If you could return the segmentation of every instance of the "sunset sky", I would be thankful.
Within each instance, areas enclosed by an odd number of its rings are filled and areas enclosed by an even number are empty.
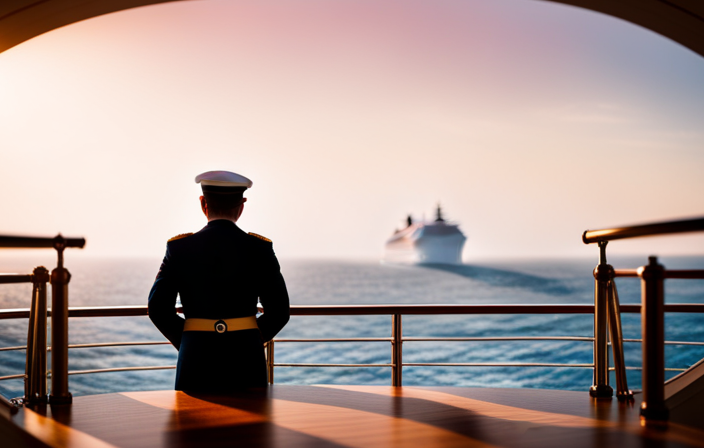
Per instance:
[[[194,177],[205,170],[224,169],[241,173],[254,181],[240,226],[271,238],[279,257],[378,258],[388,237],[409,213],[430,219],[437,201],[469,237],[463,257],[467,262],[488,257],[596,257],[597,249],[580,243],[584,229],[704,215],[704,58],[660,35],[612,17],[556,3],[526,0],[201,0],[144,7],[98,17],[49,32],[0,54],[0,234],[86,236],[85,256],[162,256],[167,238],[203,227]],[[704,237],[691,235],[611,243],[613,253],[704,254]]]

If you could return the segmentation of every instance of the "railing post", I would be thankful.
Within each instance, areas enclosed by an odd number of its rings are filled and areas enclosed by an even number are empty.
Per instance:
[[[45,267],[41,266],[34,269],[32,277],[33,287],[29,321],[26,353],[25,390],[24,401],[28,403],[45,403],[47,399],[47,284],[49,280],[49,272]]]
[[[641,406],[641,416],[650,420],[667,420],[669,415],[664,398],[664,370],[665,366],[664,355],[664,270],[663,266],[659,265],[656,257],[650,256],[648,265],[639,268],[638,273],[641,279],[642,300],[641,311],[642,347],[643,368],[642,372],[643,392],[643,400]]]
[[[619,401],[633,400],[633,393],[628,387],[624,352],[623,349],[623,342],[622,325],[620,315],[620,305],[615,281],[613,278],[610,283],[608,308],[609,312],[609,332],[614,361],[617,390],[617,397]]]
[[[51,369],[52,373],[50,403],[55,405],[68,404],[72,403],[72,396],[69,391],[68,382],[68,286],[70,279],[70,273],[63,266],[63,240],[59,240],[55,246],[58,253],[58,264],[51,274],[52,296],[51,343],[52,350],[51,359]]]
[[[392,386],[397,387],[402,387],[402,314],[393,314],[392,317]]]
[[[595,288],[594,331],[594,365],[593,384],[590,389],[589,393],[593,397],[601,398],[613,396],[613,390],[608,383],[608,344],[607,337],[608,303],[609,286],[610,282],[613,278],[614,272],[613,267],[607,264],[605,252],[607,242],[599,242],[600,254],[599,263],[594,270]]]
[[[274,384],[274,340],[272,339],[266,343],[266,357],[268,380],[269,384]]]

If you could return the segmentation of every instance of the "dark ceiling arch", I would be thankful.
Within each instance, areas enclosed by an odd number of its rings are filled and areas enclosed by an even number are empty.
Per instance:
[[[101,15],[136,7],[183,0],[1,0],[0,5],[0,53],[32,38],[60,27]],[[623,19],[658,33],[688,48],[698,54],[704,57],[704,0],[547,0],[592,10]]]

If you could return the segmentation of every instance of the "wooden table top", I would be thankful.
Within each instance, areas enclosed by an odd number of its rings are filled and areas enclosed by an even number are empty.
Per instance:
[[[132,392],[76,397],[73,406],[25,408],[10,418],[13,424],[40,440],[35,446],[91,448],[124,447],[220,447],[235,446],[258,447],[469,447],[670,447],[689,446],[704,447],[704,431],[672,423],[665,426],[641,425],[637,403],[626,404],[613,400],[594,400],[585,392],[526,389],[488,389],[452,387],[326,386],[275,385],[265,389],[244,391],[235,395],[211,396],[172,391]],[[7,438],[27,446],[27,439]]]

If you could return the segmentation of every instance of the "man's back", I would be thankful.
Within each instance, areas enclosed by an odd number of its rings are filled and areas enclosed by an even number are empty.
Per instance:
[[[279,267],[273,252],[271,243],[246,233],[230,221],[216,220],[208,223],[206,227],[194,234],[169,243],[170,268],[180,296],[185,318],[197,318],[218,319],[256,315],[258,297],[272,289],[280,289],[283,285],[279,281]]]
[[[195,181],[214,182],[218,185],[203,185],[204,196],[200,197],[201,207],[208,220],[208,225],[195,234],[180,235],[169,240],[164,258],[149,297],[149,318],[179,352],[176,379],[176,389],[193,391],[221,393],[239,388],[266,385],[267,380],[263,349],[263,343],[273,338],[289,320],[289,297],[271,241],[258,235],[244,233],[235,223],[241,214],[245,200],[241,194],[252,182],[236,173],[222,172],[209,172],[197,177]],[[185,320],[176,314],[175,305],[178,295],[181,299]],[[264,314],[256,318],[258,301],[264,306]]]

